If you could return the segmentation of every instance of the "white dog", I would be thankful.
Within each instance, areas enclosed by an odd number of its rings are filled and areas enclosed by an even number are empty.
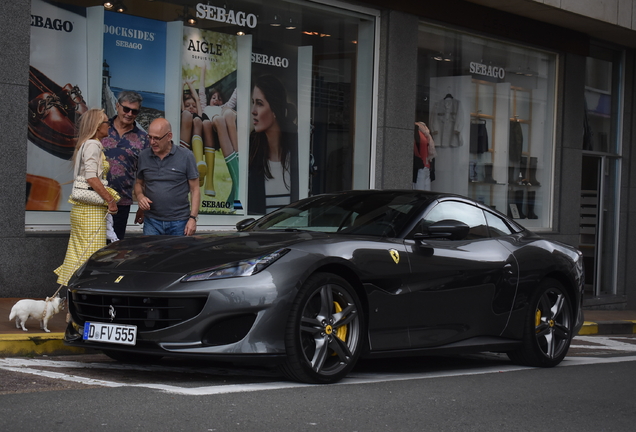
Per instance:
[[[46,300],[40,300],[24,299],[17,302],[12,308],[10,313],[9,320],[15,319],[17,328],[21,327],[23,331],[28,331],[25,325],[28,318],[33,318],[40,321],[40,328],[46,332],[50,332],[47,327],[49,319],[54,315],[64,309],[66,300],[56,296],[51,298],[47,297]]]

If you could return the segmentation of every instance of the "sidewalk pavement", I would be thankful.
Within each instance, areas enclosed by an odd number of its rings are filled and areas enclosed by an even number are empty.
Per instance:
[[[39,322],[31,318],[26,322],[27,332],[15,327],[15,320],[9,321],[10,310],[19,298],[0,298],[0,356],[26,356],[43,355],[80,354],[87,351],[79,348],[65,346],[62,341],[66,326],[65,320],[66,314],[66,309],[52,317],[48,323],[49,334],[39,328]],[[604,310],[584,310],[585,322],[578,335],[615,335],[636,334],[636,310],[620,310],[616,311]]]

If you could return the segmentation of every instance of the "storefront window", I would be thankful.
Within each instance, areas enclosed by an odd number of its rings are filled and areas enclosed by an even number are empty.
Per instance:
[[[556,54],[493,40],[427,24],[420,24],[418,47],[418,79],[416,121],[427,125],[436,150],[430,148],[428,166],[414,157],[414,187],[465,195],[509,215],[522,224],[533,229],[549,229],[551,225],[552,178],[553,166]],[[422,176],[428,181],[420,181]]]
[[[71,159],[76,142],[74,136],[78,116],[89,107],[103,107],[110,118],[116,116],[117,96],[124,90],[140,93],[144,100],[135,124],[144,131],[155,118],[164,117],[171,121],[174,144],[193,150],[199,168],[201,196],[201,225],[233,224],[236,216],[263,214],[289,202],[316,193],[369,187],[375,12],[366,9],[346,10],[311,2],[238,0],[230,4],[226,2],[124,0],[119,2],[67,0],[58,1],[32,0],[29,99],[29,127],[26,225],[68,224],[69,196],[73,176]],[[264,100],[270,111],[259,114],[253,100]],[[120,167],[112,163],[111,176],[121,175]]]

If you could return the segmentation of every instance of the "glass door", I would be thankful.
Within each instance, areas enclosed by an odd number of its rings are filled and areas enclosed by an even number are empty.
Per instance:
[[[616,287],[619,201],[620,152],[621,84],[621,52],[604,47],[594,46],[590,49],[592,56],[586,59],[585,82],[585,107],[581,187],[580,232],[579,248],[584,255],[586,285],[585,289],[586,297],[600,298],[619,294]]]

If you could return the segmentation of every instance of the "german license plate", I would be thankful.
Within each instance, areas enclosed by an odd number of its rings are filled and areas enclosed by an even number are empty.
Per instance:
[[[136,345],[136,339],[137,327],[132,325],[127,325],[113,324],[94,322],[86,322],[84,326],[83,338],[84,340],[107,343],[131,345]]]

